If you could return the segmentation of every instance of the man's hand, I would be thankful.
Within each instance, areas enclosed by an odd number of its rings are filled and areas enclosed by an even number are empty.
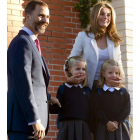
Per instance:
[[[51,95],[51,99],[49,101],[50,104],[57,104],[60,108],[61,106],[61,105],[59,101],[56,97],[52,97]]]
[[[43,125],[39,122],[37,123],[32,125],[34,130],[35,135],[34,133],[34,139],[41,140],[45,137],[45,130]]]
[[[77,84],[81,83],[85,78],[85,76],[74,75],[70,77],[67,77],[67,81],[68,83]]]
[[[114,122],[110,121],[107,123],[107,127],[108,131],[115,131],[117,128],[116,124]]]

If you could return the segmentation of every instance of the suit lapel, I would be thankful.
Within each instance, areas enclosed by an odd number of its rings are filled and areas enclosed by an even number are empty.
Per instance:
[[[28,34],[28,33],[23,30],[20,30],[19,34],[25,35],[26,38],[30,41],[31,45],[37,56],[40,62],[41,63],[43,68],[46,74],[46,70],[42,59],[36,46],[35,45],[35,44],[32,39]]]
[[[94,39],[91,40],[91,43],[96,53],[97,61],[99,60],[99,52],[96,41],[94,38],[94,34],[90,33],[89,36],[90,36]]]
[[[107,35],[107,44],[109,53],[109,57],[110,59],[114,59],[114,54],[113,49],[114,51],[114,45],[113,41],[111,41],[108,37]]]

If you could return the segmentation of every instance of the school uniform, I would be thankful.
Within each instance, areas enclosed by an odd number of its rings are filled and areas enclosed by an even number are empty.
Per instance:
[[[130,140],[127,127],[126,126],[124,122],[124,121],[128,116],[130,113],[130,97],[129,93],[128,93],[125,88],[125,92],[122,92],[120,88],[112,87],[113,88],[108,87],[104,84],[103,88],[101,88],[101,90],[100,95],[98,89],[97,89],[96,93],[92,95],[91,100],[93,110],[90,111],[94,111],[97,117],[98,121],[96,129],[96,135],[95,133],[96,140]],[[107,126],[106,124],[110,121],[116,121],[120,124],[118,124],[118,129],[112,132],[107,130]]]
[[[59,116],[60,126],[57,138],[57,140],[91,140],[91,135],[90,133],[88,121],[89,121],[89,98],[87,94],[86,88],[82,87],[82,85],[81,84],[77,85],[70,85],[66,83],[63,85],[61,85],[58,89],[57,94],[57,98],[58,98],[60,102],[62,107],[60,109],[58,106],[54,105],[50,106],[50,112],[51,114],[55,114],[59,113]],[[63,86],[63,93],[60,93],[61,91],[62,86]]]

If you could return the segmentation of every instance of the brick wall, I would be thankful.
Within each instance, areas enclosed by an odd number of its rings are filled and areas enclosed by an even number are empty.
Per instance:
[[[64,75],[63,68],[64,63],[70,53],[73,44],[78,32],[81,31],[80,26],[79,16],[79,12],[75,11],[74,7],[74,3],[78,2],[78,0],[42,0],[45,2],[49,5],[50,13],[50,22],[49,26],[44,34],[40,35],[39,38],[41,46],[42,53],[45,59],[49,69],[51,76],[51,78],[48,90],[49,92],[52,96],[56,96],[57,89],[59,85],[63,83],[66,79]],[[18,32],[23,26],[23,20],[24,8],[30,0],[7,0],[7,47],[8,47],[12,39],[16,36]],[[50,124],[49,131],[46,138],[43,139],[46,140],[55,140],[57,135],[58,129],[57,131],[56,124],[56,115],[50,115]]]

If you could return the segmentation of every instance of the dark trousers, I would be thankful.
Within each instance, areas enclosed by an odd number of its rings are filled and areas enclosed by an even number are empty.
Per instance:
[[[31,135],[27,133],[19,132],[8,132],[8,139],[11,140],[36,140],[34,139],[31,137],[30,138]]]

